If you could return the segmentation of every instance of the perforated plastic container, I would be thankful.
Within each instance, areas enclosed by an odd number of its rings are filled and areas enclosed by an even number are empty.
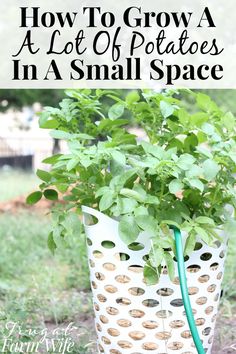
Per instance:
[[[83,207],[85,229],[87,237],[89,262],[95,314],[95,322],[98,338],[98,347],[99,353],[112,354],[143,354],[147,353],[164,354],[168,353],[197,354],[189,329],[182,300],[178,276],[171,282],[164,268],[159,281],[156,285],[150,286],[146,285],[143,278],[143,270],[145,256],[149,253],[150,245],[149,236],[145,233],[140,233],[136,244],[129,247],[120,240],[118,232],[118,222],[100,212],[88,207]],[[196,324],[206,353],[210,354],[212,346],[217,310],[219,302],[226,249],[226,242],[222,243],[216,242],[216,248],[211,248],[199,241],[197,248],[186,262],[188,287]],[[89,226],[87,221],[90,214],[96,218],[96,223]],[[178,275],[176,262],[176,275]]]

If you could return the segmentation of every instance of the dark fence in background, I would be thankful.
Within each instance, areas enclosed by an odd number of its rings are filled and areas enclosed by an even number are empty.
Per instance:
[[[24,137],[0,137],[0,168],[7,166],[14,168],[27,169],[32,169],[39,168],[42,160],[46,157],[52,155],[53,145],[53,140],[49,139],[42,138]]]

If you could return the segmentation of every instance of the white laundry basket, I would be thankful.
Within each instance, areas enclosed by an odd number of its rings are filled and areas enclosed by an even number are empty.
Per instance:
[[[98,339],[98,347],[99,353],[112,354],[143,354],[147,353],[164,354],[168,353],[191,354],[197,354],[188,325],[182,300],[178,277],[172,283],[164,270],[157,285],[147,286],[143,278],[143,267],[145,263],[145,257],[149,252],[150,244],[148,235],[144,232],[139,235],[136,246],[137,250],[132,250],[120,240],[118,232],[118,222],[100,212],[88,207],[83,207],[85,230],[87,238],[89,262],[95,314],[95,322]],[[220,296],[226,249],[226,242],[222,244],[216,242],[216,248],[212,248],[200,242],[197,248],[186,262],[188,287],[195,320],[206,353],[211,353],[216,317]],[[96,224],[88,225],[85,218],[89,215],[96,217]]]

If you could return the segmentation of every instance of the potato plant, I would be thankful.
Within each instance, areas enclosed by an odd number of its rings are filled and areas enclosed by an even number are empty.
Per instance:
[[[37,174],[42,181],[39,190],[28,196],[28,203],[34,204],[43,196],[48,199],[55,200],[63,198],[65,202],[52,210],[53,229],[49,236],[48,244],[52,251],[72,233],[82,231],[78,215],[81,211],[81,205],[91,206],[110,216],[119,219],[119,237],[127,244],[134,243],[140,232],[145,231],[151,236],[151,250],[144,269],[144,274],[148,284],[152,284],[160,275],[163,264],[166,264],[170,278],[174,277],[174,265],[175,245],[171,226],[175,226],[188,233],[184,253],[188,256],[195,247],[198,237],[207,244],[213,246],[215,241],[220,238],[218,230],[227,229],[232,231],[236,227],[234,222],[236,203],[235,178],[236,166],[236,126],[235,117],[229,112],[224,112],[206,95],[188,90],[157,92],[148,90],[129,92],[124,99],[115,91],[70,90],[58,108],[46,107],[40,118],[40,126],[51,130],[50,134],[53,138],[67,140],[68,152],[47,158],[44,162],[51,165],[50,172],[38,170]],[[132,122],[146,131],[147,139],[140,142],[128,129],[129,120],[125,117],[132,115]],[[186,110],[184,100],[186,95],[193,101],[192,112]],[[108,107],[104,103],[107,99],[114,102]]]

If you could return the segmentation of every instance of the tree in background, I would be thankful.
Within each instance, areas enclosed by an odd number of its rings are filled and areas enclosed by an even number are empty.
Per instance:
[[[0,111],[4,112],[5,111],[11,108],[18,110],[22,110],[22,108],[26,106],[31,107],[35,102],[39,103],[43,106],[49,106],[53,105],[53,106],[57,105],[61,101],[64,96],[64,90],[35,89],[0,89]]]

